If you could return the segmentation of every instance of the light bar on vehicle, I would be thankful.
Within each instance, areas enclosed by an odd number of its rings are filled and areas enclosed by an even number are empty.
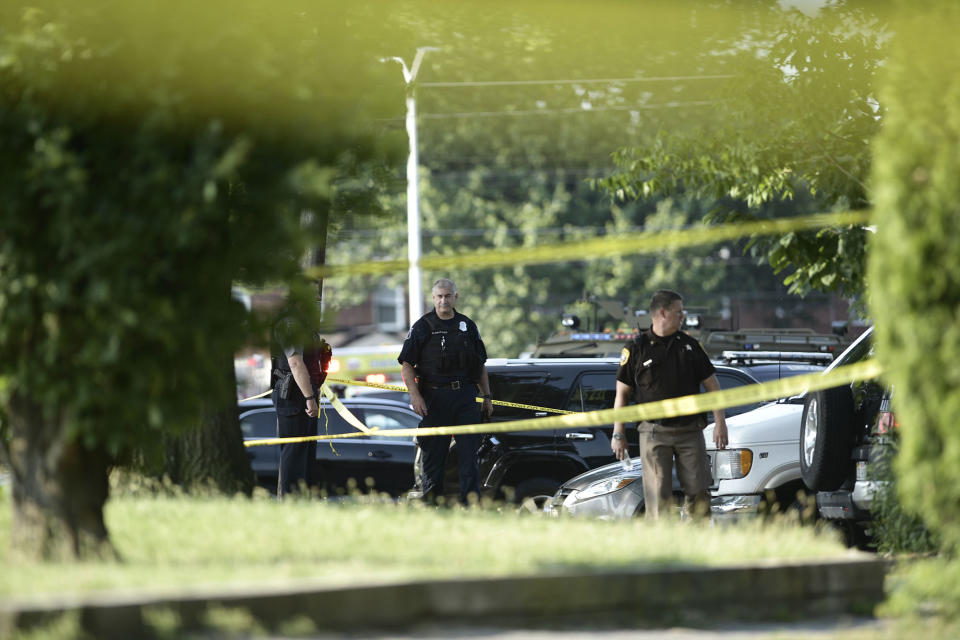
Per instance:
[[[733,361],[759,360],[776,361],[799,361],[806,362],[815,361],[829,363],[833,361],[833,355],[829,353],[813,352],[762,351],[728,351],[726,350],[722,352],[722,359]]]

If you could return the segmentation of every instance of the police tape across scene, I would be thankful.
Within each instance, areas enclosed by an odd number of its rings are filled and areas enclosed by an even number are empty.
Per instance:
[[[328,377],[326,381],[338,384],[361,386],[374,388],[404,392],[408,391],[405,386],[365,382],[339,378]],[[563,410],[505,401],[492,400],[493,405],[504,406],[560,414],[573,414],[578,412]],[[482,403],[483,397],[477,397],[475,402]]]
[[[407,392],[407,388],[403,386],[359,381],[338,378],[328,377],[326,381],[338,384],[361,386],[394,391]],[[491,402],[495,405],[560,414],[573,414],[577,412],[512,402],[493,400]],[[263,397],[271,393],[273,390],[268,390],[260,394],[241,399],[240,403]],[[478,403],[483,403],[483,398],[479,397],[474,399]],[[333,397],[327,396],[332,403],[337,394],[333,394]],[[333,403],[336,409],[337,404]],[[343,406],[341,402],[339,406]]]
[[[334,408],[345,420],[345,421],[366,434],[369,434],[373,431],[365,425],[351,412],[345,407],[337,396],[330,388],[325,381],[321,386],[321,391],[328,399]]]
[[[543,417],[524,420],[456,426],[389,430],[390,435],[399,437],[465,434],[576,428],[620,422],[633,422],[683,416],[750,403],[766,401],[849,384],[855,380],[873,379],[883,373],[879,362],[872,359],[860,363],[839,367],[827,373],[815,373],[719,391],[686,396],[614,409],[608,409],[570,415]],[[244,446],[255,446],[365,436],[361,431],[348,434],[340,434],[294,438],[276,438],[246,441]]]
[[[460,268],[473,269],[583,260],[587,258],[650,253],[714,243],[754,235],[767,235],[867,223],[872,211],[862,210],[837,213],[819,214],[782,219],[762,220],[686,229],[603,236],[584,241],[495,250],[482,250],[449,255],[432,255],[422,257],[419,262],[421,269],[447,271]],[[407,259],[396,259],[314,267],[304,271],[309,278],[320,278],[343,275],[381,275],[406,271],[410,265]]]

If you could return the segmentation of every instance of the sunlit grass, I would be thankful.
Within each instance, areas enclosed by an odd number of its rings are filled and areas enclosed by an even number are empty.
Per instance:
[[[123,562],[41,564],[14,561],[8,545],[11,514],[9,495],[0,496],[0,564],[8,568],[0,574],[0,596],[29,596],[128,588],[184,589],[218,583],[257,587],[292,579],[309,579],[331,585],[392,580],[543,573],[585,569],[619,569],[671,565],[717,565],[761,561],[846,556],[849,552],[834,535],[788,524],[713,527],[685,522],[650,523],[640,520],[620,522],[548,518],[493,509],[434,509],[361,498],[344,504],[301,499],[278,503],[264,493],[254,498],[120,497],[110,500],[106,512],[107,524]]]

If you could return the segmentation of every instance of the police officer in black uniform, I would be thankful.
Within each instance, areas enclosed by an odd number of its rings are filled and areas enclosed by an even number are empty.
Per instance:
[[[449,426],[480,423],[481,413],[488,418],[493,412],[486,367],[486,350],[475,323],[455,309],[458,293],[453,281],[444,278],[436,281],[432,288],[433,309],[412,325],[398,359],[402,368],[402,376],[410,395],[412,409],[422,417],[421,427]],[[451,436],[430,436],[416,438],[423,454],[423,496],[430,500],[442,495],[444,469]],[[469,494],[480,495],[477,452],[481,438],[481,434],[462,434],[456,435],[461,502],[466,504]],[[483,397],[482,409],[477,404],[478,390]]]
[[[292,307],[284,313],[271,332],[272,397],[277,417],[277,437],[300,437],[317,435],[317,419],[319,407],[316,388],[312,385],[309,368],[303,358],[312,335]],[[287,494],[299,489],[302,482],[308,487],[314,484],[313,472],[316,455],[316,441],[281,444],[277,496],[281,499]]]
[[[617,375],[615,408],[627,406],[633,398],[638,404],[700,393],[700,384],[708,391],[719,391],[714,367],[697,340],[680,330],[684,318],[682,297],[674,291],[660,290],[655,293],[650,303],[651,327],[622,350],[620,365]],[[674,458],[677,464],[677,475],[685,496],[685,507],[689,515],[704,515],[709,512],[711,478],[705,444],[702,432],[707,423],[700,413],[695,415],[640,422],[638,426],[646,516],[656,519],[672,506],[672,469]],[[621,460],[626,456],[626,441],[623,422],[615,422],[611,445],[614,455]],[[727,444],[727,431],[724,413],[722,409],[713,411],[715,421],[714,438],[717,448],[722,450]]]

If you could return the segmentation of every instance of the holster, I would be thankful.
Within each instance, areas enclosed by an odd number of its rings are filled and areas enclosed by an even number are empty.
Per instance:
[[[275,371],[274,374],[275,379],[274,388],[278,392],[278,397],[285,400],[288,399],[290,390],[290,385],[293,378],[292,372]]]

